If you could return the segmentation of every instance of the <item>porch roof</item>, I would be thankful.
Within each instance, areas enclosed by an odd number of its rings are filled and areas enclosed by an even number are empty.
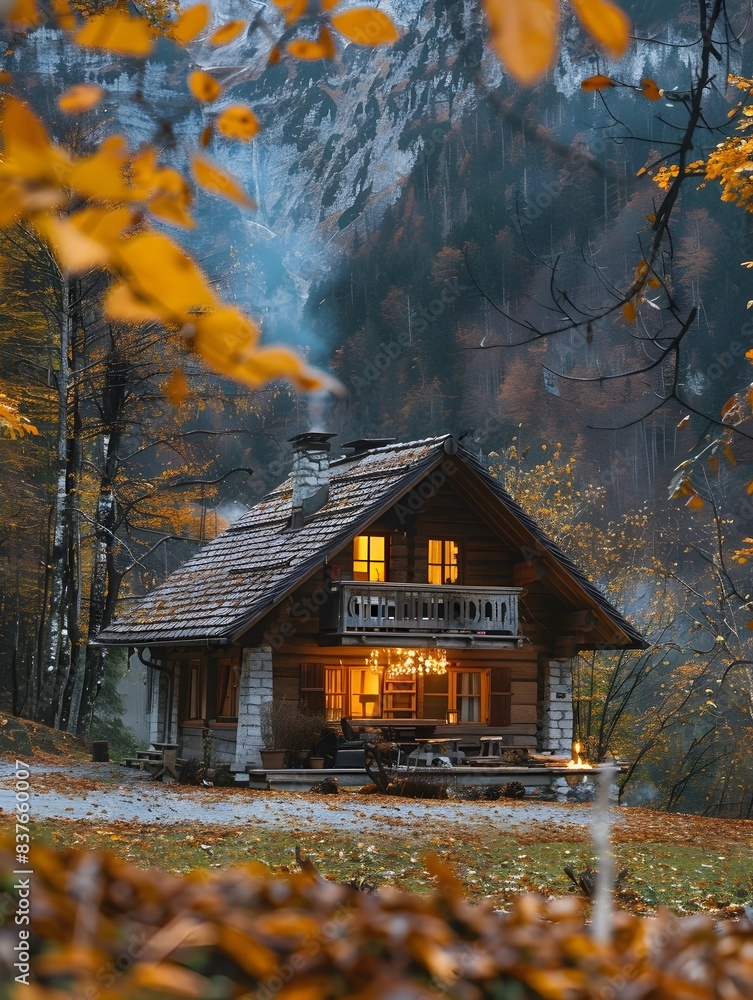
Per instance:
[[[119,615],[97,638],[97,644],[138,646],[186,644],[225,644],[237,640],[337,552],[434,471],[443,467],[449,479],[459,473],[459,487],[479,491],[491,505],[519,545],[538,550],[557,576],[564,577],[571,597],[574,589],[614,635],[614,648],[646,646],[642,637],[490,475],[478,461],[449,435],[425,440],[384,446],[331,462],[328,502],[299,528],[291,529],[292,479],[268,494],[251,510],[204,547],[157,588]]]

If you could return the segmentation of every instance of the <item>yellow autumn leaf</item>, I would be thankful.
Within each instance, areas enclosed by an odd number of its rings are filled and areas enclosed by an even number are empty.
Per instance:
[[[255,324],[241,312],[233,307],[223,307],[204,315],[197,317],[194,323],[194,332],[190,342],[191,349],[197,352],[216,370],[227,370],[226,366],[239,364],[249,350],[255,348],[259,338],[259,331]]]
[[[192,172],[197,183],[204,189],[213,194],[230,200],[250,209],[255,209],[255,204],[236,180],[232,176],[208,159],[194,154],[191,158]]]
[[[69,183],[79,194],[95,200],[120,202],[134,200],[136,195],[133,189],[126,183],[125,171],[128,161],[128,153],[124,138],[118,134],[107,138],[95,153],[80,160],[72,166],[69,175]]]
[[[337,52],[331,34],[326,28],[322,26],[317,41],[301,39],[293,41],[287,45],[288,52],[297,59],[308,61],[312,61],[324,58],[333,58]]]
[[[149,208],[152,214],[162,220],[186,229],[196,228],[196,223],[188,211],[186,202],[182,199],[165,193],[161,193],[154,196],[149,202]]]
[[[387,14],[375,8],[357,8],[332,17],[332,25],[350,40],[358,44],[366,46],[375,46],[383,44],[390,44],[398,39],[399,34],[394,24]]]
[[[719,462],[717,456],[712,454],[709,458],[709,465],[714,473],[718,473],[719,467]]]
[[[655,81],[649,78],[642,78],[640,82],[643,96],[653,101],[659,100],[663,95],[663,91],[658,86]]]
[[[129,287],[133,295],[144,303],[144,307],[151,307],[163,321],[182,326],[208,311],[214,310],[217,306],[216,297],[204,275],[194,261],[166,235],[152,231],[145,231],[123,242],[118,250],[119,269],[127,271]]]
[[[723,442],[722,447],[725,456],[729,462],[732,466],[736,466],[737,462],[736,456],[735,456],[731,446],[728,442]]]
[[[194,96],[199,100],[205,102],[213,102],[222,92],[222,87],[220,83],[208,73],[201,70],[196,70],[189,75],[188,82],[189,88]]]
[[[75,36],[76,42],[80,45],[138,57],[145,57],[151,52],[153,45],[149,24],[144,18],[132,17],[120,12],[111,12],[92,17]]]
[[[211,45],[216,46],[220,46],[228,43],[238,36],[245,27],[247,22],[242,20],[234,20],[224,24],[211,35],[209,40]]]
[[[37,25],[40,19],[37,9],[35,0],[15,0],[7,16],[7,21],[11,24],[17,25],[23,27],[32,27]]]
[[[242,141],[249,141],[261,129],[258,119],[252,110],[242,103],[227,108],[218,116],[216,124],[219,132],[225,137],[238,139]]]
[[[70,5],[69,0],[52,0],[51,5],[52,12],[60,29],[66,31],[71,31],[75,29],[76,25],[75,19]]]
[[[165,387],[165,395],[168,401],[174,406],[180,406],[187,396],[188,392],[188,384],[185,375],[181,369],[176,369],[172,374]]]
[[[700,510],[704,508],[704,503],[701,497],[697,494],[693,494],[690,498],[686,503],[685,506],[691,509],[696,510]]]
[[[609,76],[599,74],[585,79],[581,81],[581,87],[583,91],[589,92],[609,88],[614,86],[614,82]]]
[[[275,5],[283,9],[286,24],[289,26],[297,22],[303,14],[305,14],[308,8],[308,0],[274,0]]]
[[[165,961],[159,964],[148,962],[138,962],[134,965],[131,975],[136,988],[136,995],[143,993],[151,995],[159,993],[176,997],[199,998],[206,995],[206,979],[203,975],[171,962]]]
[[[753,383],[749,386],[748,393],[748,400],[751,410],[753,410]]]
[[[623,55],[627,48],[631,29],[630,20],[621,8],[608,0],[572,0],[574,9],[585,29],[610,56],[617,58]]]
[[[753,348],[745,353],[745,357],[750,360],[753,361]]]
[[[723,405],[721,409],[721,413],[722,419],[726,419],[729,414],[734,410],[737,405],[738,401],[737,396],[733,394]]]
[[[0,70],[0,84],[4,84],[12,82],[13,77],[11,73],[4,70]]]
[[[525,85],[532,84],[552,66],[556,57],[559,25],[559,0],[527,0],[523,3],[518,0],[484,0],[484,5],[489,23],[492,41],[498,55],[514,79]]]
[[[623,315],[629,324],[634,325],[636,321],[637,314],[634,302],[631,300],[626,303],[623,307]]]
[[[162,314],[135,294],[127,284],[120,283],[113,286],[107,291],[104,301],[105,314],[111,321],[137,325],[149,324],[162,321]]]
[[[71,87],[58,97],[58,106],[64,113],[75,114],[82,113],[92,109],[101,101],[105,94],[105,90],[100,86],[93,84],[78,84]]]
[[[210,11],[208,4],[200,3],[189,8],[183,12],[171,26],[171,37],[181,45],[185,45],[199,35],[209,23]]]
[[[50,244],[62,269],[72,274],[83,273],[96,267],[105,266],[112,260],[122,236],[134,220],[133,212],[124,205],[114,210],[95,206],[89,206],[67,217],[41,213],[35,216],[33,222],[36,229]]]
[[[753,481],[752,479],[750,483],[749,483],[746,491],[748,495],[749,495],[753,494]]]
[[[747,628],[749,631],[753,631],[753,619],[750,619],[748,623]]]
[[[39,433],[38,429],[19,413],[18,405],[5,394],[0,392],[0,429],[9,433],[11,437],[22,436],[25,432],[35,436]]]
[[[4,151],[7,159],[12,159],[48,153],[50,142],[44,125],[25,103],[11,96],[7,96],[4,101],[4,107],[2,121],[2,134]]]

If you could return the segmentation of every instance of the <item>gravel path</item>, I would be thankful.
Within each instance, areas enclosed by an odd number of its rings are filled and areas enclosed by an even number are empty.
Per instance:
[[[590,805],[545,803],[508,800],[503,803],[448,802],[364,796],[344,791],[336,797],[307,793],[254,791],[238,789],[206,789],[150,782],[146,774],[114,764],[82,764],[30,766],[30,819],[59,819],[103,822],[123,821],[165,825],[195,823],[229,826],[252,823],[271,829],[347,829],[350,833],[432,828],[442,826],[491,825],[501,829],[533,827],[542,824],[591,825]],[[13,809],[14,763],[0,760],[0,806],[7,816]]]

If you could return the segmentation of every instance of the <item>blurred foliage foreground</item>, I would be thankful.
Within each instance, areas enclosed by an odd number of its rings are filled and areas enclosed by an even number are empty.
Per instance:
[[[387,1000],[429,1000],[440,997],[505,1000],[597,998],[601,1000],[693,1000],[750,998],[753,981],[753,925],[748,921],[717,923],[704,916],[678,919],[665,910],[652,920],[616,912],[612,945],[594,942],[580,901],[525,895],[507,915],[466,901],[456,878],[440,861],[425,859],[438,884],[433,897],[417,897],[386,888],[372,895],[304,873],[273,877],[257,863],[212,875],[195,873],[179,878],[156,871],[143,871],[107,854],[55,851],[35,844],[29,872],[12,874],[18,866],[10,849],[0,849],[3,884],[0,942],[0,995],[35,1000],[102,1000],[171,997],[321,1000],[340,997]],[[28,898],[13,884],[29,878]]]

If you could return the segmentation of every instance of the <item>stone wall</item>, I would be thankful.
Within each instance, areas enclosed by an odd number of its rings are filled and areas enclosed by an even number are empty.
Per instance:
[[[267,645],[256,648],[243,650],[239,695],[239,715],[238,719],[236,753],[233,769],[237,771],[244,771],[247,766],[259,767],[261,763],[260,751],[261,747],[260,709],[263,702],[273,700],[272,647]]]
[[[555,660],[549,662],[545,675],[544,700],[541,726],[540,745],[543,750],[551,750],[560,755],[565,755],[569,758],[572,750],[573,730],[573,706],[572,699],[573,685],[571,660]]]

